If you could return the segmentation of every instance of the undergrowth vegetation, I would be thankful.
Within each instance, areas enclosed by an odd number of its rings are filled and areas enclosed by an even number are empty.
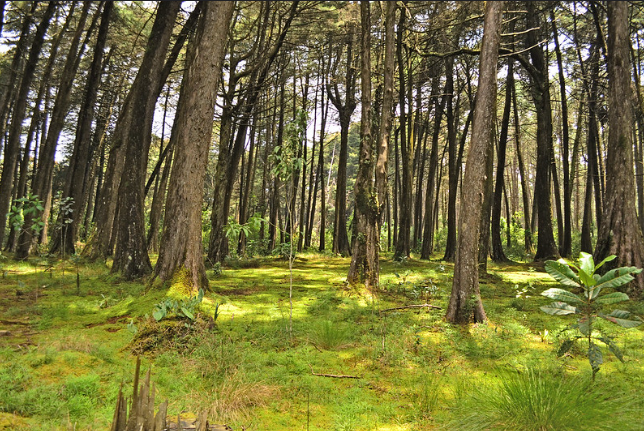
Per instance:
[[[444,262],[423,262],[413,259],[398,263],[382,259],[381,289],[374,295],[345,283],[348,259],[304,253],[296,255],[293,270],[293,337],[289,336],[289,263],[275,256],[252,260],[252,264],[233,262],[208,272],[211,288],[188,313],[170,303],[164,289],[147,290],[145,283],[125,283],[110,275],[108,266],[66,261],[14,263],[9,259],[3,261],[4,278],[0,278],[0,330],[8,332],[0,338],[0,430],[108,430],[120,385],[131,389],[135,355],[141,355],[144,370],[151,368],[159,402],[169,399],[169,414],[187,416],[207,410],[212,423],[226,423],[235,430],[626,430],[641,429],[644,400],[638,396],[644,389],[644,337],[641,328],[621,329],[597,319],[596,329],[615,339],[625,363],[607,356],[594,382],[586,361],[588,342],[581,339],[559,358],[556,350],[569,337],[565,329],[577,321],[571,316],[552,319],[538,309],[552,302],[538,294],[559,284],[534,264],[489,265],[488,274],[481,277],[481,293],[490,321],[487,325],[451,326],[443,318],[451,287],[452,265]],[[635,315],[643,315],[644,307],[638,300],[619,304]]]

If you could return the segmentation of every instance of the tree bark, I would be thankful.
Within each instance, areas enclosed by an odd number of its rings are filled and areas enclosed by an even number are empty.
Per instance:
[[[190,295],[201,289],[206,289],[208,285],[203,258],[203,246],[201,236],[201,207],[203,199],[203,185],[212,133],[212,122],[228,32],[234,8],[234,2],[203,2],[202,11],[194,41],[189,50],[187,62],[177,115],[177,137],[176,152],[170,180],[161,248],[154,275],[161,280],[177,280],[184,284]]]
[[[350,254],[350,247],[346,224],[347,213],[346,202],[346,194],[347,174],[346,169],[348,157],[348,138],[351,116],[356,107],[355,92],[356,78],[353,65],[354,60],[353,52],[354,36],[355,30],[351,26],[347,39],[347,58],[345,80],[345,102],[341,101],[338,85],[327,86],[327,95],[338,111],[340,124],[340,150],[338,160],[338,166],[336,187],[333,244],[333,252],[345,256]],[[341,61],[339,53],[335,62]]]
[[[411,246],[410,235],[411,231],[412,199],[412,171],[411,167],[413,155],[413,144],[407,129],[411,121],[411,112],[408,119],[406,112],[406,86],[411,87],[411,82],[405,82],[405,73],[409,67],[406,68],[403,59],[403,35],[405,23],[406,13],[401,13],[399,19],[397,27],[396,54],[398,66],[399,82],[399,101],[398,106],[400,111],[400,115],[399,119],[400,123],[400,133],[401,185],[399,199],[399,208],[398,233],[394,255],[394,260],[400,260],[410,256]]]
[[[480,60],[479,87],[474,110],[472,137],[465,170],[459,223],[458,244],[451,295],[446,316],[446,320],[452,323],[481,322],[486,321],[486,315],[481,301],[478,280],[478,254],[479,230],[484,188],[488,149],[492,144],[496,99],[496,81],[498,54],[500,39],[502,13],[504,2],[486,2],[484,30]]]
[[[554,10],[552,9],[550,14],[558,68],[559,83],[561,99],[562,142],[563,178],[563,214],[564,218],[563,225],[564,229],[559,249],[561,256],[566,257],[570,257],[572,252],[572,201],[571,196],[572,190],[570,176],[569,156],[570,146],[569,140],[568,107],[565,77],[563,69],[563,62],[561,50],[559,44],[558,34]]]
[[[597,262],[610,255],[615,254],[618,258],[606,265],[606,270],[621,266],[634,266],[640,268],[644,266],[644,238],[638,222],[635,205],[635,192],[633,164],[633,115],[630,101],[631,87],[629,56],[630,38],[628,20],[628,3],[622,1],[608,2],[608,72],[609,76],[608,99],[608,119],[609,129],[606,180],[606,199],[594,257]],[[636,297],[641,297],[644,292],[644,277],[640,272],[628,288],[629,293]]]
[[[120,273],[125,280],[133,280],[150,274],[152,269],[147,250],[147,244],[145,236],[144,209],[144,197],[145,175],[151,136],[151,128],[155,105],[162,86],[161,79],[165,56],[181,1],[160,2],[140,68],[132,86],[130,98],[132,106],[125,114],[130,116],[123,138],[125,159],[132,168],[124,170],[118,190],[118,215],[116,224],[118,239],[116,243],[112,273]]]
[[[506,87],[505,102],[501,126],[497,159],[497,163],[496,180],[494,194],[494,200],[492,208],[491,231],[491,238],[492,242],[491,253],[491,259],[495,262],[506,262],[509,260],[505,254],[502,244],[501,231],[501,226],[502,196],[504,188],[504,174],[509,125],[512,97],[512,90],[514,86],[513,66],[514,60],[508,58],[508,69],[506,83]],[[511,219],[505,221],[509,225]]]
[[[359,169],[354,188],[355,192],[355,240],[353,246],[352,260],[347,278],[350,283],[364,282],[366,288],[372,290],[378,287],[379,279],[380,216],[384,207],[386,192],[386,182],[389,136],[391,124],[391,114],[393,102],[393,54],[395,2],[385,2],[385,69],[383,107],[379,134],[377,138],[377,155],[374,161],[374,145],[372,141],[371,120],[371,33],[370,10],[368,1],[361,1],[361,12],[362,34],[361,43],[361,137]]]
[[[538,42],[538,30],[540,26],[540,16],[537,11],[534,2],[525,2],[528,11],[526,22],[527,28],[534,29],[526,33],[526,45],[529,49],[531,59],[534,69],[531,78],[531,94],[535,104],[537,120],[537,162],[535,180],[535,198],[537,210],[538,242],[534,261],[541,261],[558,257],[559,253],[554,238],[552,223],[551,183],[552,118],[548,74],[548,65],[545,58],[542,46]]]

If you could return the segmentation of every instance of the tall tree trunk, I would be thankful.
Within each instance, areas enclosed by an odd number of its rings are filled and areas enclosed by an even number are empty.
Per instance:
[[[534,252],[533,246],[531,226],[531,217],[530,194],[525,166],[524,165],[521,147],[521,128],[518,114],[518,110],[516,96],[516,85],[513,81],[512,95],[513,99],[512,103],[513,107],[513,118],[515,130],[514,138],[522,192],[522,198],[524,218],[524,249],[527,255]]]
[[[630,102],[631,86],[629,56],[630,39],[627,2],[608,2],[608,71],[609,77],[608,100],[608,113],[609,135],[607,164],[606,199],[594,257],[598,262],[610,255],[617,255],[616,259],[606,265],[606,270],[621,266],[634,266],[640,268],[644,266],[644,238],[638,222],[634,204],[635,198],[632,145],[633,127],[633,115]],[[629,291],[633,296],[641,297],[644,292],[644,276],[640,273],[629,287]]]
[[[325,104],[323,95],[325,90],[323,87],[322,92],[322,99],[321,106],[322,112],[320,134],[318,164],[318,170],[319,180],[316,184],[319,182],[320,190],[320,212],[319,251],[325,251],[326,223],[326,192],[328,185],[325,181],[324,156],[324,144],[326,120],[328,115],[329,101],[328,97]],[[324,70],[324,64],[321,69]],[[322,85],[326,86],[326,82]],[[315,193],[314,195],[314,202],[315,200]],[[314,214],[315,210],[311,212]]]
[[[380,216],[384,207],[386,188],[388,145],[391,122],[391,114],[393,102],[393,75],[394,63],[393,56],[395,3],[391,2],[386,3],[385,34],[385,69],[383,107],[377,146],[377,155],[374,161],[374,144],[372,140],[371,123],[372,119],[371,110],[371,27],[369,1],[361,1],[361,10],[362,35],[361,42],[361,132],[360,161],[355,186],[355,228],[356,236],[353,246],[352,260],[347,278],[350,283],[364,282],[366,289],[378,288],[379,274]]]
[[[327,86],[327,94],[330,100],[339,112],[340,129],[340,150],[338,160],[338,166],[336,187],[333,244],[333,252],[346,256],[350,254],[350,247],[346,224],[347,215],[346,196],[348,149],[348,138],[351,116],[356,106],[355,91],[356,77],[353,65],[354,60],[353,47],[355,36],[355,30],[352,25],[347,38],[347,58],[345,80],[345,102],[342,102],[337,84]],[[339,54],[335,62],[340,61]]]
[[[502,194],[505,186],[504,177],[505,164],[512,97],[512,90],[514,86],[513,66],[514,62],[512,59],[508,59],[508,69],[506,83],[506,87],[505,102],[501,126],[497,160],[497,168],[494,195],[494,200],[492,208],[491,231],[491,239],[492,243],[491,252],[491,259],[495,262],[505,262],[509,260],[506,256],[502,246],[501,229]],[[509,218],[506,221],[509,227],[510,221]]]
[[[560,49],[554,9],[552,9],[550,13],[556,55],[558,67],[558,74],[561,100],[562,142],[562,157],[563,163],[562,167],[563,173],[563,215],[564,219],[563,226],[564,228],[559,250],[562,257],[570,257],[572,252],[572,201],[571,197],[572,189],[570,177],[569,155],[570,147],[569,139],[568,108],[566,86],[561,49]]]
[[[45,35],[56,7],[55,3],[49,3],[43,17],[37,28],[24,69],[20,87],[16,96],[9,133],[9,138],[5,147],[2,174],[0,181],[0,247],[4,239],[6,221],[11,202],[12,191],[14,180],[14,174],[20,150],[20,138],[22,131],[22,124],[24,120],[28,101],[27,97],[44,41]],[[28,31],[28,22],[22,29]],[[31,21],[26,16],[25,21]],[[32,224],[28,224],[29,229]]]
[[[448,189],[447,226],[447,236],[445,252],[443,260],[453,262],[456,256],[456,228],[457,224],[456,215],[456,210],[458,183],[459,174],[461,169],[457,164],[458,156],[457,158],[458,147],[455,126],[454,109],[453,105],[454,81],[454,60],[451,56],[446,59],[446,87],[445,92],[447,99],[446,115],[447,125],[448,157],[448,176],[449,180]]]
[[[59,137],[62,131],[69,108],[72,85],[84,50],[88,41],[91,31],[91,27],[88,31],[85,40],[81,46],[81,36],[85,26],[85,22],[89,12],[90,4],[85,2],[74,34],[63,70],[60,83],[56,97],[45,142],[41,147],[38,162],[38,168],[35,172],[32,187],[34,194],[39,196],[45,203],[45,211],[36,215],[46,224],[41,234],[42,243],[46,243],[47,236],[46,232],[49,216],[50,207],[47,202],[51,202],[52,178],[54,167],[54,159]],[[19,259],[26,259],[32,246],[33,234],[31,227],[35,221],[35,218],[26,222],[19,238],[15,256]]]
[[[181,283],[188,294],[194,294],[201,288],[206,289],[208,285],[203,258],[203,246],[201,238],[201,207],[203,199],[203,186],[212,132],[212,121],[230,21],[234,10],[234,2],[204,2],[194,41],[190,46],[181,94],[177,115],[178,126],[176,152],[171,175],[161,249],[154,275],[163,281],[170,280]]]
[[[534,259],[540,261],[558,257],[559,253],[554,238],[552,222],[552,210],[550,189],[551,183],[552,114],[551,110],[548,71],[548,67],[541,44],[538,43],[538,30],[541,26],[540,17],[533,2],[525,2],[528,11],[526,22],[527,28],[534,29],[526,33],[526,45],[529,49],[531,59],[534,70],[530,75],[532,83],[531,94],[535,104],[537,120],[537,162],[535,180],[535,198],[537,209],[538,236],[537,249]]]
[[[434,124],[432,134],[432,141],[429,162],[429,171],[427,177],[427,186],[425,200],[425,212],[423,236],[423,240],[421,254],[421,259],[429,259],[434,250],[434,219],[438,209],[434,201],[434,196],[438,194],[436,175],[438,167],[438,143],[440,135],[440,127],[447,98],[446,94],[439,101],[438,97],[434,97]],[[432,94],[437,95],[438,91],[439,79],[434,77],[433,84]]]
[[[113,2],[104,2],[104,7],[92,61],[87,81],[85,96],[79,114],[78,126],[66,182],[63,197],[71,199],[71,214],[58,213],[59,227],[49,252],[57,252],[61,249],[71,254],[75,252],[75,243],[82,223],[81,216],[83,200],[83,195],[88,186],[85,182],[90,159],[91,134],[99,85],[103,68],[103,60],[104,50],[107,38],[108,26],[113,5]],[[70,223],[66,223],[66,218],[72,219]]]
[[[445,320],[453,323],[482,322],[487,319],[480,297],[478,278],[478,250],[480,221],[485,180],[486,158],[491,152],[487,149],[493,145],[494,127],[494,118],[496,111],[496,83],[498,52],[501,29],[501,21],[504,2],[486,2],[484,30],[480,60],[479,87],[475,102],[472,136],[464,177],[463,192],[459,222],[458,244],[451,295]]]
[[[412,171],[411,167],[413,155],[413,146],[412,139],[408,132],[408,124],[411,123],[411,112],[408,119],[406,112],[406,85],[410,88],[411,82],[405,82],[405,73],[409,67],[406,68],[403,59],[403,34],[404,30],[406,13],[401,13],[399,19],[397,27],[396,54],[398,66],[399,82],[399,101],[398,105],[400,112],[400,135],[401,177],[401,185],[399,199],[399,216],[398,233],[394,257],[395,260],[400,260],[409,256],[411,247],[410,236],[411,231],[412,199]]]
[[[123,171],[118,191],[118,215],[116,225],[118,239],[115,250],[112,273],[121,273],[124,279],[131,280],[143,277],[151,273],[152,269],[147,250],[147,244],[145,236],[144,209],[144,197],[145,177],[149,148],[151,140],[151,129],[156,101],[163,85],[161,81],[164,62],[175,21],[181,1],[160,2],[141,65],[131,89],[131,109],[126,112],[130,117],[123,138],[125,158],[132,167]]]
[[[22,20],[20,34],[15,48],[15,52],[8,70],[8,75],[7,82],[0,93],[0,135],[6,135],[7,129],[7,121],[9,117],[9,113],[15,93],[14,93],[18,77],[21,67],[21,62],[26,50],[31,34],[31,26],[33,22],[34,15],[39,3],[34,1]],[[0,220],[6,216],[6,211],[2,211],[2,215],[0,215]],[[0,246],[2,242],[4,232],[0,234]],[[5,144],[5,154],[7,150],[6,151],[7,136],[3,141]],[[32,40],[32,51],[37,39]],[[1,225],[3,230],[6,223],[6,219]],[[0,154],[2,154],[2,147],[0,144]],[[38,28],[35,33],[38,35]],[[1,203],[0,208],[4,208]],[[44,32],[42,36],[44,39]]]

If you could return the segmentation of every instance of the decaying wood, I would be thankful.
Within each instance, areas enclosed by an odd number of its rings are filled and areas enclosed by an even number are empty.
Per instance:
[[[123,394],[123,386],[120,387],[115,410],[110,431],[185,431],[189,430],[202,431],[233,431],[226,425],[209,425],[207,418],[207,411],[202,412],[196,420],[183,421],[178,414],[176,423],[167,423],[167,415],[168,399],[160,404],[156,416],[154,412],[154,404],[156,389],[154,383],[150,388],[150,379],[151,373],[149,369],[142,383],[139,388],[140,358],[137,357],[134,380],[133,396],[129,401],[130,407],[128,416],[128,401]]]
[[[429,304],[425,304],[411,305],[396,307],[380,310],[380,313],[399,310],[408,309],[426,308],[437,309],[442,309],[442,307]]]
[[[310,366],[311,370],[312,375],[316,376],[334,378],[340,378],[355,379],[359,379],[363,378],[361,376],[345,375],[328,374],[322,373],[324,374],[315,373],[313,370],[311,365],[309,363],[309,368]]]

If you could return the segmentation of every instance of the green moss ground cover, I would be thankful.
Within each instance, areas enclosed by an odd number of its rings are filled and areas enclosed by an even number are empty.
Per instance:
[[[594,385],[582,343],[561,359],[555,353],[569,319],[544,315],[538,308],[550,301],[538,294],[557,283],[534,264],[490,265],[488,275],[481,278],[481,292],[490,321],[487,325],[451,326],[443,318],[451,287],[452,267],[449,263],[412,260],[397,265],[387,257],[382,261],[381,290],[374,296],[344,283],[349,259],[301,253],[294,264],[293,333],[289,333],[289,263],[275,259],[260,260],[247,269],[226,267],[219,276],[209,271],[211,292],[207,292],[197,321],[168,319],[155,323],[151,317],[155,304],[165,300],[168,289],[146,290],[146,284],[120,282],[105,265],[31,261],[19,265],[3,260],[4,277],[0,279],[0,329],[10,333],[0,337],[0,430],[108,430],[120,384],[130,393],[135,359],[133,350],[142,352],[143,369],[151,368],[159,402],[169,398],[169,413],[189,415],[208,409],[214,422],[227,423],[235,430],[404,430],[462,429],[553,430],[644,430],[644,336],[641,328],[625,330],[607,325],[601,329],[616,336],[627,362],[622,363],[607,354]],[[643,302],[631,301],[623,307],[644,316]],[[443,308],[393,308],[426,303]],[[218,319],[213,323],[213,314],[218,303]]]

